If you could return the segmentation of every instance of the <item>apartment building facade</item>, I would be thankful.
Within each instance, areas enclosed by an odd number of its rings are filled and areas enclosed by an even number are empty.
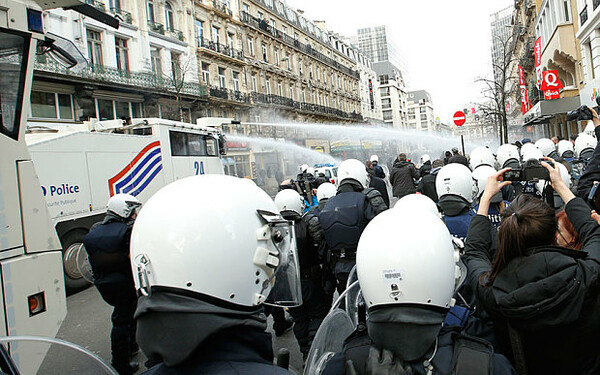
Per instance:
[[[430,94],[424,90],[419,90],[417,91],[409,91],[407,94],[407,124],[409,129],[414,129],[420,131],[433,132],[437,132],[437,128],[433,103]]]
[[[377,75],[378,79],[383,117],[383,121],[385,126],[404,129],[408,127],[407,92],[400,70],[387,60],[383,62],[378,62],[373,64],[373,68]]]

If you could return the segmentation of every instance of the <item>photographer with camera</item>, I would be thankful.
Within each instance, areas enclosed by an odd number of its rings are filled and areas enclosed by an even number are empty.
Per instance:
[[[467,282],[475,289],[479,304],[489,313],[494,324],[500,352],[508,356],[516,366],[518,373],[539,374],[583,374],[600,373],[600,352],[596,349],[600,343],[600,302],[597,287],[597,276],[600,272],[600,227],[591,217],[590,209],[581,198],[576,198],[562,179],[558,165],[551,166],[548,162],[541,162],[542,166],[547,170],[552,186],[566,204],[565,211],[580,237],[582,245],[582,252],[557,246],[556,241],[557,222],[553,208],[541,200],[525,194],[518,196],[503,213],[503,219],[498,234],[498,245],[496,255],[491,261],[489,251],[492,241],[490,234],[490,221],[487,215],[491,199],[509,182],[502,177],[511,169],[503,169],[489,178],[476,216],[472,219],[466,241],[464,259],[468,268]]]

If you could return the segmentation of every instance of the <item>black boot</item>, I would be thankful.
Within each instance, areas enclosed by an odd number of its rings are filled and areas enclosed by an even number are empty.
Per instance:
[[[136,373],[139,368],[139,366],[138,362],[132,361],[133,362],[125,363],[119,363],[115,364],[113,363],[112,365],[119,375],[132,375]]]

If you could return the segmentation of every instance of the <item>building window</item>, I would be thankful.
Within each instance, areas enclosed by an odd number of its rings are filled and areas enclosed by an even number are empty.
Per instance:
[[[202,72],[202,76],[204,81],[207,85],[210,85],[210,79],[209,66],[210,66],[208,63],[202,62],[201,67]]]
[[[199,47],[203,45],[204,33],[204,22],[199,20],[197,20],[195,21],[196,27],[196,32],[197,44]]]
[[[280,50],[276,49],[274,51],[275,60],[275,64],[278,65],[279,65],[280,62],[279,57],[279,51]]]
[[[420,118],[422,121],[426,121],[427,120],[427,116],[426,114],[422,114],[421,113]]]
[[[181,80],[183,79],[182,75],[181,64],[181,54],[173,52],[171,52],[171,65],[172,75],[174,80]]]
[[[390,98],[386,98],[381,100],[383,109],[387,109],[391,108],[391,100]]]
[[[72,96],[70,94],[48,93],[49,92],[32,91],[30,98],[31,117],[53,119],[70,120],[74,120]]]
[[[227,45],[232,51],[234,47],[233,35],[228,33],[227,36]]]
[[[570,22],[570,0],[563,0],[564,19],[566,23]]]
[[[270,80],[268,79],[266,79],[266,94],[269,95],[271,94],[271,89]]]
[[[213,26],[212,29],[212,40],[215,44],[219,44],[220,42],[219,32],[219,28]]]
[[[393,112],[391,111],[384,111],[383,114],[383,120],[385,121],[394,119],[393,118]]]
[[[236,91],[240,91],[239,84],[239,72],[237,72],[233,71],[232,73],[234,89]]]
[[[155,6],[153,1],[152,0],[148,0],[146,4],[147,6],[147,18],[149,22],[154,23],[155,21]]]
[[[278,82],[278,94],[279,96],[283,96],[282,87],[282,86],[281,82]]]
[[[282,33],[285,35],[287,35],[287,27],[283,25],[282,26]]]
[[[225,69],[220,67],[218,68],[219,84],[221,88],[226,88]]]
[[[385,85],[383,84],[388,84],[389,82],[389,76],[387,75],[383,75],[379,76],[379,78],[380,84]]]
[[[285,58],[287,65],[287,69],[290,70],[291,70],[292,66],[291,68],[291,59],[290,55],[286,54]]]
[[[156,47],[151,47],[151,64],[152,72],[156,75],[162,75],[162,64],[160,54],[160,49]]]
[[[253,92],[257,92],[257,79],[255,74],[252,74],[251,77],[252,90]]]
[[[418,108],[420,109],[420,113],[426,113],[426,109],[427,108],[423,107]]]
[[[115,37],[115,44],[117,64],[117,69],[124,71],[129,71],[128,52],[127,39]]]
[[[102,44],[101,33],[93,30],[87,29],[87,36],[88,54],[91,61],[92,65],[98,65],[102,66],[103,64]]]
[[[299,72],[302,77],[303,71],[303,65],[302,60],[299,60],[298,62]]]
[[[125,101],[101,99],[96,99],[96,117],[100,120],[127,119],[125,118],[137,118],[142,117],[142,103]]]
[[[254,56],[254,43],[253,38],[248,37],[248,46],[249,54],[252,56]]]
[[[290,86],[289,89],[289,98],[293,100],[294,98],[294,93],[293,86]]]
[[[243,8],[243,12],[247,13],[245,14],[250,14],[249,7],[249,5],[245,3],[243,3],[242,8]]]
[[[165,22],[166,30],[173,32],[175,28],[174,25],[174,14],[171,6],[167,1],[165,4]]]
[[[385,88],[380,88],[380,92],[382,97],[390,96],[390,88],[388,87],[383,87]]]
[[[268,62],[268,59],[267,48],[266,44],[262,44],[262,53],[263,61]]]

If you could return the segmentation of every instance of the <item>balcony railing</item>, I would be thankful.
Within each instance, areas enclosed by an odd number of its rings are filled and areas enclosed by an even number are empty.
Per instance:
[[[588,19],[587,4],[580,13],[579,15],[580,17],[580,26],[582,26]]]
[[[230,16],[232,16],[232,12],[231,10],[226,3],[223,2],[218,0],[213,0],[213,6],[216,10],[221,12],[222,13],[227,14]]]
[[[269,104],[274,104],[310,112],[333,115],[343,118],[349,119],[353,119],[357,121],[363,121],[362,116],[358,113],[354,112],[352,113],[348,113],[341,110],[316,104],[294,101],[293,99],[271,94],[265,94],[254,92],[252,92],[252,98],[254,103]]]
[[[164,78],[151,73],[126,71],[108,67],[95,65],[86,67],[78,70],[64,68],[63,66],[53,61],[49,60],[44,61],[44,56],[39,56],[35,64],[34,70],[57,74],[113,84],[119,84],[131,86],[139,88],[156,89],[166,92],[177,93],[177,88],[172,79],[168,78]],[[179,93],[186,95],[198,97],[207,97],[207,92],[206,86],[196,83],[188,82],[184,82]]]
[[[211,97],[214,97],[237,102],[251,104],[250,96],[236,90],[230,90],[226,88],[211,86],[209,89],[209,93]]]
[[[165,30],[163,25],[159,23],[152,21],[153,20],[148,20],[147,22],[150,31],[158,33],[163,35],[165,34]]]
[[[244,11],[240,12],[240,19],[246,24],[250,26],[263,31],[279,39],[284,43],[294,48],[310,55],[324,63],[333,67],[337,70],[347,74],[355,78],[360,78],[360,73],[343,65],[312,48],[311,44],[304,44],[269,25],[266,20],[260,20]]]
[[[104,12],[105,10],[105,5],[103,2],[95,0],[85,0],[85,3],[94,7]]]
[[[242,60],[244,59],[244,55],[242,51],[233,48],[229,46],[220,44],[206,39],[198,38],[197,40],[198,46],[204,48],[223,54],[235,59]]]
[[[593,0],[593,10],[595,10],[600,4],[600,0]]]
[[[181,41],[184,41],[184,36],[182,31],[174,29],[168,29],[168,27],[165,31],[165,35]]]
[[[115,17],[120,19],[123,22],[125,22],[129,24],[132,24],[132,14],[119,8],[113,7],[111,7],[110,10],[114,15],[115,13]]]

